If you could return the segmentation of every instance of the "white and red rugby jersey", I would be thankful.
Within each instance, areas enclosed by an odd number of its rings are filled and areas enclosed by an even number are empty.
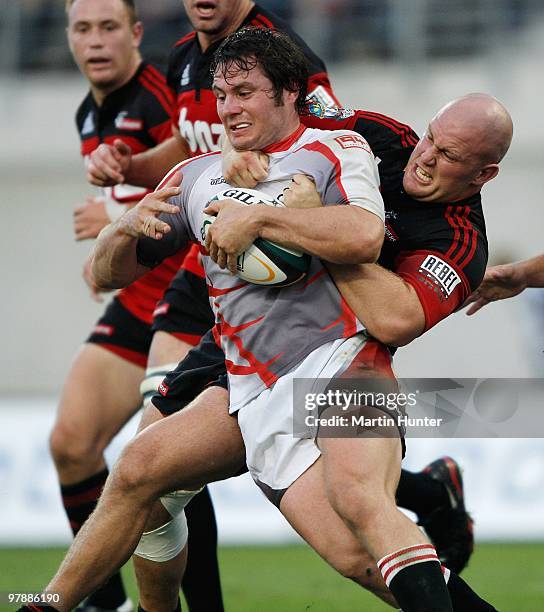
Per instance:
[[[229,377],[231,410],[235,410],[243,403],[273,384],[280,376],[293,368],[318,346],[335,339],[350,337],[362,329],[362,325],[346,305],[319,259],[313,256],[307,278],[292,286],[284,288],[268,288],[247,283],[216,265],[208,256],[203,255],[203,263],[222,348],[225,353]],[[332,132],[300,127],[292,137],[269,151],[271,168],[266,182],[260,183],[256,188],[274,198],[279,198],[295,173],[303,173],[313,178],[324,203],[358,206],[384,219],[383,201],[380,194],[377,165],[368,145],[360,135],[344,130]],[[139,263],[152,267],[184,247],[192,240],[198,241],[203,249],[201,231],[203,210],[210,199],[228,186],[221,179],[221,158],[217,152],[182,162],[183,176],[181,194],[170,201],[181,208],[178,214],[167,217],[172,229],[161,241],[141,239],[137,250]]]

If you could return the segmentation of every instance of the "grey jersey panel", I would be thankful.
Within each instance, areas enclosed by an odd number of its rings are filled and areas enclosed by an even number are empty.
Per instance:
[[[274,383],[277,378],[292,369],[314,349],[327,342],[355,334],[362,326],[343,302],[337,289],[319,259],[313,257],[307,278],[291,287],[277,289],[249,284],[221,269],[205,255],[203,261],[211,298],[229,371],[231,410],[235,409]],[[379,190],[377,166],[370,150],[356,143],[344,148],[336,138],[344,136],[351,139],[352,132],[329,132],[307,129],[289,150],[270,154],[269,178],[256,188],[274,198],[279,198],[295,173],[302,173],[313,177],[324,202],[328,204],[350,204],[365,208],[383,219],[383,204]],[[182,169],[184,176],[181,195],[171,200],[181,208],[174,221],[169,244],[155,241],[153,245],[146,244],[146,254],[151,250],[156,260],[171,253],[170,249],[193,236],[201,243],[202,210],[214,195],[228,187],[221,179],[221,163],[216,155],[192,159]]]

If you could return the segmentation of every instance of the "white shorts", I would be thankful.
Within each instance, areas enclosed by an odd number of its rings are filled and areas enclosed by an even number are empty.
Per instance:
[[[294,369],[278,379],[273,387],[264,391],[239,409],[238,414],[238,421],[245,444],[247,466],[254,480],[272,502],[278,505],[286,489],[306,471],[319,457],[321,453],[315,441],[315,436],[309,433],[304,437],[294,435],[295,424],[293,394],[293,379],[332,379],[342,375],[363,351],[366,345],[372,345],[372,355],[370,360],[373,364],[377,345],[382,363],[385,359],[390,369],[390,355],[385,347],[362,332],[347,339],[340,339],[323,345],[311,353]],[[313,390],[319,383],[308,381]],[[297,422],[299,417],[299,411],[305,408],[297,406]]]

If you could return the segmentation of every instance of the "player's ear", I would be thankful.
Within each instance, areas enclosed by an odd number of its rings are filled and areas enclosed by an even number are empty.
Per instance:
[[[132,29],[135,45],[137,47],[139,47],[141,43],[143,36],[144,29],[143,27],[143,23],[140,21],[136,21],[132,27]]]
[[[294,91],[283,90],[283,103],[288,105],[293,104],[295,104],[297,100],[299,95],[299,91],[298,90]]]
[[[495,163],[496,164],[489,164],[481,168],[474,182],[476,184],[482,186],[496,177],[499,172],[499,165]]]

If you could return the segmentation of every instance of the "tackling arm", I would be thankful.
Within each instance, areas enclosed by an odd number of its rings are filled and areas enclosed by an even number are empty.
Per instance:
[[[380,252],[384,236],[383,223],[379,217],[372,213],[356,206],[346,206],[342,205],[308,209],[286,209],[264,206],[256,207],[257,224],[259,237],[281,244],[289,248],[298,249],[332,263],[359,263],[376,261]]]
[[[328,269],[342,295],[354,313],[373,337],[390,346],[404,346],[422,334],[425,328],[425,314],[419,298],[414,288],[400,277],[376,264],[346,265],[327,264]]]

